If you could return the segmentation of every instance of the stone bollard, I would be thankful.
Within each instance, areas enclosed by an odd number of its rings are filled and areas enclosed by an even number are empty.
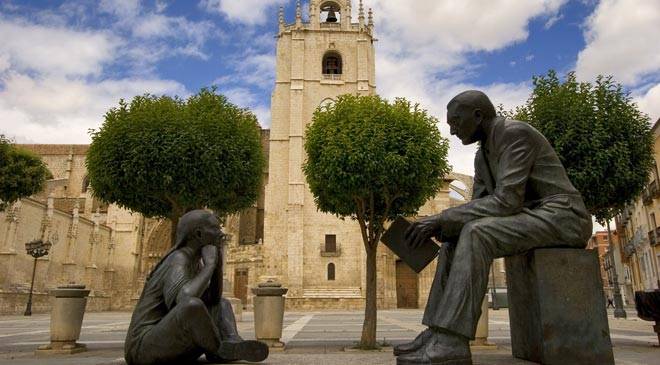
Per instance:
[[[258,287],[252,289],[253,294],[255,294],[254,301],[254,311],[255,333],[256,339],[265,343],[270,347],[275,348],[283,348],[285,344],[279,340],[282,336],[285,298],[282,296],[287,293],[288,289],[283,288],[281,284],[273,280],[269,280],[266,282],[258,284]]]
[[[242,322],[243,304],[240,299],[233,297],[232,287],[233,288],[231,283],[227,279],[223,279],[223,288],[222,297],[228,300],[231,305],[234,316],[236,322]]]
[[[496,347],[495,343],[488,342],[488,335],[489,327],[488,323],[489,319],[488,308],[488,300],[485,295],[482,305],[482,312],[478,322],[475,336],[475,340],[470,341],[470,345],[473,349],[480,348],[490,348],[495,349]]]
[[[91,290],[85,290],[85,285],[66,285],[50,290],[50,294],[53,298],[53,305],[51,313],[50,328],[51,340],[50,344],[41,346],[36,351],[36,355],[63,354],[72,354],[86,351],[86,345],[75,342],[79,339],[88,295]]]

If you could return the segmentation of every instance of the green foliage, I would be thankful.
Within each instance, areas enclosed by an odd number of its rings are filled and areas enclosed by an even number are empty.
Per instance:
[[[361,96],[345,95],[338,98],[337,103],[316,110],[312,123],[307,127],[305,147],[308,159],[303,169],[319,210],[341,217],[356,219],[362,217],[376,228],[386,220],[391,220],[397,216],[414,214],[422,204],[436,193],[443,183],[442,178],[450,170],[447,161],[448,141],[440,135],[436,126],[437,120],[418,107],[403,99],[398,99],[392,104],[377,96]]]
[[[228,102],[224,96],[216,94],[214,89],[204,89],[185,100],[165,96],[157,97],[152,95],[136,96],[129,104],[122,100],[117,107],[111,109],[106,113],[104,124],[99,130],[91,131],[92,141],[86,160],[91,185],[95,196],[107,203],[114,203],[149,217],[166,217],[175,220],[189,210],[206,207],[212,209],[221,216],[237,212],[248,207],[256,200],[265,164],[261,141],[260,129],[255,116],[247,110],[239,108]]]
[[[30,196],[39,192],[44,189],[46,180],[52,178],[52,175],[40,158],[31,152],[15,146],[7,139],[0,134],[0,211],[3,211],[8,206],[19,199]]]
[[[308,158],[303,168],[309,186],[319,210],[343,218],[348,217],[359,222],[366,253],[366,291],[365,316],[360,346],[364,349],[378,348],[376,341],[376,249],[384,228],[384,223],[401,215],[411,215],[440,189],[443,183],[442,177],[451,170],[446,160],[448,141],[442,137],[436,126],[437,120],[418,107],[403,99],[398,99],[392,104],[377,96],[362,96],[344,95],[339,97],[336,103],[316,110],[311,124],[307,126],[305,148]]]
[[[547,75],[533,78],[534,90],[526,104],[512,112],[505,113],[508,117],[529,122],[546,137],[557,152],[568,173],[570,179],[583,196],[587,207],[601,224],[610,219],[627,204],[639,196],[647,182],[654,163],[653,156],[653,138],[650,132],[649,118],[637,109],[630,96],[610,77],[599,76],[594,83],[578,82],[574,73],[569,73],[562,83],[554,71],[550,71]]]

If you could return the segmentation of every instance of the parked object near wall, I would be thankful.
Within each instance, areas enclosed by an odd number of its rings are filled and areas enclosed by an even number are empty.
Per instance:
[[[51,290],[49,294],[53,297],[53,308],[51,313],[50,344],[46,345],[40,346],[36,352],[37,355],[72,354],[86,351],[86,346],[76,342],[79,338],[88,295],[91,290],[86,290],[84,285],[66,285]]]
[[[639,319],[640,318],[647,321],[655,321],[655,325],[653,327],[654,331],[658,336],[658,344],[660,347],[660,290],[655,290],[653,291],[639,291],[635,293],[635,304]]]

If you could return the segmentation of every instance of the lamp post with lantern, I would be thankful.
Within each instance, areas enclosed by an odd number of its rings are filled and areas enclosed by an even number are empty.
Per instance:
[[[32,301],[33,289],[36,271],[37,259],[46,255],[47,255],[52,245],[52,243],[48,240],[37,239],[26,243],[25,245],[27,253],[34,258],[34,262],[33,267],[31,283],[27,305],[24,315],[29,317],[32,313]]]

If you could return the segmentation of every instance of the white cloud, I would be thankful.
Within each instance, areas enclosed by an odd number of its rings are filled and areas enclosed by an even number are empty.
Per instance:
[[[459,65],[463,61],[462,54],[471,51],[492,51],[526,39],[528,35],[527,26],[530,20],[538,16],[555,14],[565,0],[530,1],[524,0],[505,0],[484,2],[479,0],[456,1],[452,0],[420,0],[413,3],[384,0],[374,0],[374,6],[376,19],[388,19],[388,22],[377,23],[378,36],[389,52],[396,55],[409,55],[422,61],[427,65],[433,67],[451,67]]]
[[[634,99],[637,103],[640,110],[645,113],[648,114],[651,119],[651,124],[655,123],[660,117],[660,82],[654,86],[641,95],[637,95]]]
[[[9,69],[10,65],[9,59],[8,55],[4,54],[0,54],[0,74],[2,74],[5,70]]]
[[[226,15],[230,20],[251,25],[258,25],[263,24],[268,20],[265,15],[267,9],[273,6],[287,3],[287,0],[206,0],[202,0],[200,6],[208,12],[220,13]]]
[[[172,49],[163,42],[148,43],[141,39],[120,36],[117,28],[105,31],[80,30],[81,26],[67,27],[61,20],[49,24],[44,17],[34,16],[40,23],[36,24],[17,17],[10,20],[0,17],[0,72],[0,132],[20,141],[42,143],[89,143],[88,129],[100,127],[106,110],[116,105],[121,98],[130,99],[134,96],[147,93],[185,96],[188,92],[184,86],[176,81],[159,79],[150,75],[122,78],[105,75],[108,66],[126,67],[134,56],[155,55],[159,57],[143,58],[146,70],[158,60],[172,53]],[[205,36],[198,36],[201,31],[197,23],[188,23],[174,19],[172,28],[187,27],[181,42],[177,43],[181,53],[196,52],[196,47],[201,47]],[[131,7],[129,2],[114,2],[116,14],[127,14],[139,8]]]
[[[219,92],[227,97],[230,102],[241,108],[249,108],[255,115],[263,128],[269,128],[271,120],[270,112],[270,108],[266,105],[261,104],[257,95],[248,89],[243,87],[234,87],[230,88],[220,88]]]
[[[586,23],[585,38],[587,42],[586,48],[579,53],[576,69],[578,77],[592,81],[598,74],[613,75],[617,81],[629,85],[635,85],[648,76],[656,75],[660,70],[660,43],[657,38],[660,33],[660,2],[656,1],[622,0],[602,0]]]
[[[140,4],[140,0],[101,0],[99,4],[100,10],[117,16],[123,18],[132,18],[138,15],[141,8]]]
[[[249,49],[238,57],[234,57],[227,60],[226,66],[232,70],[230,75],[219,77],[213,83],[226,90],[231,85],[251,85],[256,86],[264,90],[272,90],[275,80],[275,55],[270,53],[256,53],[254,49]]]
[[[251,110],[256,116],[259,122],[262,127],[267,129],[270,128],[271,124],[271,112],[269,107],[265,105],[258,105],[258,106],[250,108]]]
[[[134,79],[106,80],[98,82],[75,80],[59,77],[33,78],[27,75],[12,72],[2,80],[4,88],[0,93],[0,132],[12,136],[26,136],[41,143],[89,143],[88,128],[98,128],[103,120],[103,116],[108,109],[117,105],[121,98],[128,99],[147,92],[155,94],[183,95],[187,93],[184,86],[175,81],[165,80]]]
[[[222,89],[218,90],[224,95],[225,95],[230,102],[242,108],[248,107],[254,104],[257,100],[257,96],[248,89],[247,88],[237,87],[238,88]]]
[[[544,29],[547,30],[549,29],[560,20],[563,18],[563,14],[560,14],[558,13],[548,19],[544,25]]]
[[[473,174],[473,161],[476,145],[464,146],[454,137],[450,136],[445,122],[446,103],[459,92],[469,89],[478,89],[487,93],[496,105],[501,103],[508,109],[524,103],[531,91],[531,84],[503,84],[475,85],[464,81],[478,65],[469,63],[468,55],[474,52],[491,52],[525,40],[528,35],[528,24],[534,18],[555,16],[566,0],[535,1],[519,0],[482,1],[422,0],[407,2],[384,0],[374,0],[367,3],[373,3],[378,41],[376,63],[378,92],[389,99],[402,95],[414,102],[418,102],[432,114],[439,117],[441,133],[450,140],[449,160],[455,171]]]
[[[24,71],[35,71],[39,73],[73,75],[71,76],[98,75],[105,64],[112,61],[116,50],[120,43],[118,39],[112,35],[104,32],[80,31],[75,31],[62,27],[50,27],[14,20],[0,19],[0,55],[15,68]]]
[[[164,12],[167,8],[169,4],[164,0],[156,0],[155,4],[156,10],[156,12],[160,13]]]

